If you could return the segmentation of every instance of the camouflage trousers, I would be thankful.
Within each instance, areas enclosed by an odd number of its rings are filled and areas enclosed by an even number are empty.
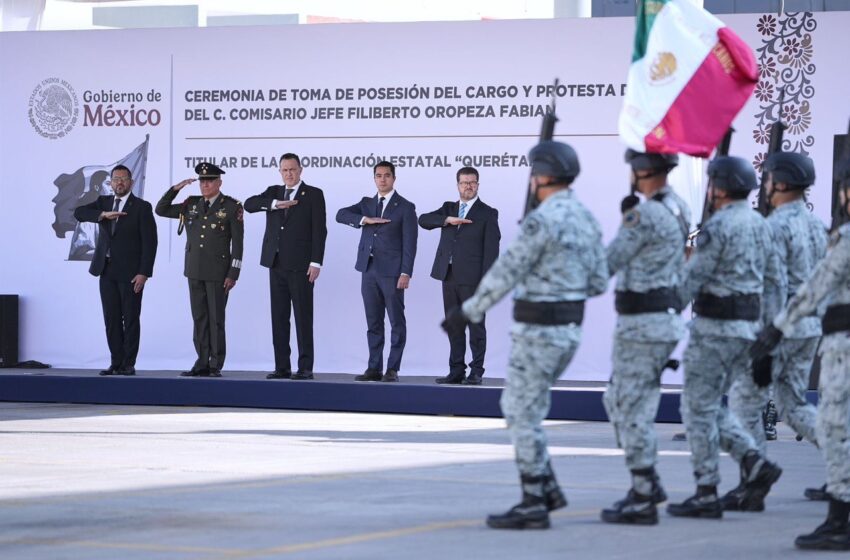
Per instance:
[[[850,425],[850,348],[850,332],[840,332],[824,336],[821,342],[821,369],[819,387],[820,392],[816,428],[817,439],[827,466],[827,490],[830,495],[842,501],[850,501]]]
[[[551,403],[550,388],[564,371],[574,355],[580,340],[581,328],[575,325],[547,326],[516,324],[512,331],[512,340],[506,384],[501,397],[500,404],[515,451],[517,465],[521,475],[540,476],[547,472],[546,466],[549,461],[546,436],[542,428],[542,422],[548,414]]]
[[[603,397],[603,404],[615,431],[618,446],[625,450],[626,466],[631,470],[654,467],[657,455],[657,441],[654,426],[660,399],[660,380],[665,363],[676,346],[677,342],[638,342],[615,337],[613,351],[613,372]]]
[[[752,342],[746,339],[703,335],[699,336],[692,335],[684,354],[684,385],[681,404],[681,414],[686,428],[687,438],[692,452],[691,457],[695,477],[698,485],[716,485],[720,482],[719,467],[719,453],[721,448],[729,453],[739,463],[748,451],[758,450],[754,439],[732,412],[722,404],[722,396],[737,380],[754,385],[751,376],[751,362],[747,352]],[[742,388],[737,397],[747,402],[751,399]],[[765,403],[763,395],[758,403]]]
[[[772,390],[781,419],[788,424],[801,436],[817,446],[816,430],[817,410],[805,398],[812,366],[820,337],[811,337],[802,339],[783,339],[774,355],[772,372],[773,380]]]

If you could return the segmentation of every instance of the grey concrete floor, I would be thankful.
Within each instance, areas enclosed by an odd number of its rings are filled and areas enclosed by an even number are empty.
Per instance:
[[[780,424],[780,440],[769,443],[769,453],[786,470],[769,497],[765,513],[729,513],[721,521],[676,519],[661,513],[661,523],[653,527],[614,526],[598,521],[599,510],[624,496],[628,476],[608,423],[546,422],[554,465],[571,504],[554,515],[551,531],[491,531],[482,522],[487,513],[506,509],[518,500],[519,492],[510,442],[501,420],[493,419],[235,409],[0,403],[0,559],[256,559],[279,558],[330,559],[513,559],[560,558],[746,559],[795,557],[793,537],[816,527],[825,517],[825,504],[805,501],[803,487],[822,484],[824,472],[821,456],[811,445],[796,442],[788,428]],[[671,499],[682,500],[694,491],[687,444],[670,440],[681,425],[659,424],[660,472]],[[722,458],[723,491],[737,484],[737,470],[731,459]]]

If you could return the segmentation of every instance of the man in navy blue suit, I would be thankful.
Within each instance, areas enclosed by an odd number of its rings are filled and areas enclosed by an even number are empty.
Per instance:
[[[478,199],[479,175],[475,168],[463,167],[456,173],[459,201],[446,201],[439,210],[419,216],[419,225],[426,230],[441,228],[440,240],[431,273],[432,278],[442,281],[444,310],[447,316],[451,310],[458,307],[473,295],[481,279],[499,255],[500,230],[498,224],[498,211]],[[448,375],[436,379],[437,384],[481,384],[484,368],[484,358],[486,350],[486,328],[483,320],[479,323],[468,323],[469,339],[472,356],[469,376],[465,377],[466,332],[449,335],[450,351]]]
[[[339,210],[336,217],[337,222],[362,230],[355,268],[362,273],[361,290],[366,314],[369,351],[368,365],[365,373],[354,378],[358,381],[373,381],[396,382],[406,339],[406,321],[404,313],[404,292],[409,286],[415,259],[418,232],[414,204],[404,198],[394,190],[395,168],[391,162],[383,161],[374,166],[374,179],[378,193],[372,197],[364,197],[359,203]],[[391,326],[391,345],[386,372],[383,374],[384,322],[385,313],[389,318]]]
[[[151,204],[135,196],[132,192],[133,182],[129,168],[119,164],[111,171],[111,181],[115,196],[100,196],[90,203],[75,209],[74,216],[78,221],[97,223],[99,228],[96,245],[89,272],[98,277],[108,344],[111,356],[111,364],[99,375],[135,375],[135,365],[139,347],[142,291],[146,282],[152,275],[157,246],[157,232]]]

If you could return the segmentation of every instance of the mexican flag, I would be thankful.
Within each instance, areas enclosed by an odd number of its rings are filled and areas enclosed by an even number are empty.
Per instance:
[[[641,152],[682,153],[700,157],[709,157],[751,94],[757,81],[758,69],[752,49],[718,19],[689,0],[641,0],[638,4],[637,25],[632,63],[629,71],[627,91],[619,120],[619,135],[628,146]]]

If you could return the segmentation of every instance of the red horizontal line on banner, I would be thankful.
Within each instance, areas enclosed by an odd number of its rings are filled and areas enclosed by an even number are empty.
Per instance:
[[[363,136],[264,136],[238,137],[185,137],[185,140],[282,140],[305,139],[400,139],[409,138],[413,139],[436,138],[538,138],[537,134],[483,134],[481,135],[385,135]],[[612,134],[556,134],[555,137],[615,137],[619,135],[614,133]]]

